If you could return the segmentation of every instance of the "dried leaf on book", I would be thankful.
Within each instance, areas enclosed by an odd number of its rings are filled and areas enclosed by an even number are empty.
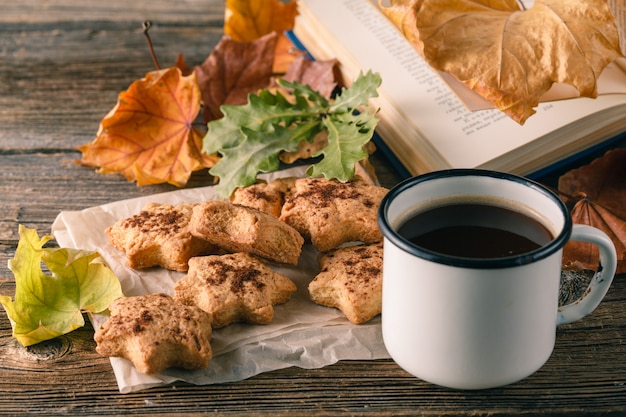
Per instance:
[[[597,97],[596,81],[604,67],[621,55],[617,30],[611,10],[605,0],[537,0],[531,9],[521,11],[516,0],[390,0],[391,6],[382,8],[387,15],[402,31],[433,68],[450,74],[492,103],[514,120],[522,124],[534,113],[542,95],[555,83],[566,83],[576,88],[582,97]]]
[[[571,212],[574,223],[591,225],[604,231],[611,239],[616,247],[618,258],[618,264],[617,273],[626,273],[626,149],[617,149],[608,152],[601,158],[597,159],[590,164],[571,171],[559,178],[558,188],[565,201],[573,205]],[[564,248],[564,265],[572,269],[596,269],[599,261],[599,255],[596,247],[588,243],[571,241]]]

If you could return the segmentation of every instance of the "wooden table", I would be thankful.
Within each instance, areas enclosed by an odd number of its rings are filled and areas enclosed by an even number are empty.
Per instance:
[[[11,336],[11,327],[5,312],[0,313],[0,415],[171,415],[233,414],[386,415],[552,415],[626,415],[626,279],[618,276],[603,303],[592,315],[576,323],[559,327],[556,347],[550,361],[532,377],[504,388],[474,392],[456,391],[432,386],[405,373],[390,360],[368,361],[345,361],[315,371],[293,368],[263,374],[241,382],[197,387],[183,383],[120,395],[108,358],[97,355],[90,326],[49,342],[23,349]],[[50,233],[51,224],[60,211],[81,209],[118,200],[172,190],[170,185],[139,187],[117,175],[105,176],[72,162],[81,157],[76,147],[93,139],[100,120],[116,102],[117,94],[154,67],[140,25],[146,18],[155,22],[151,34],[162,67],[172,65],[180,52],[191,66],[203,62],[223,33],[224,2],[215,0],[74,1],[0,0],[0,293],[13,294],[14,282],[6,262],[15,255],[19,223],[38,230],[41,235]],[[382,184],[390,187],[400,179],[381,156],[373,156]],[[208,175],[202,172],[193,176],[188,187],[207,185]]]

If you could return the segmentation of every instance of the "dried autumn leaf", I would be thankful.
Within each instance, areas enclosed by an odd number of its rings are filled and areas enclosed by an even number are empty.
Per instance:
[[[409,42],[421,53],[423,49],[423,45],[420,40],[416,20],[416,11],[424,0],[377,0],[381,9],[389,19],[400,31]]]
[[[560,192],[576,202],[572,210],[572,218],[575,223],[592,225],[604,231],[611,239],[615,245],[618,256],[618,274],[626,271],[626,149],[617,149],[608,152],[602,157],[583,167],[571,171],[559,178],[558,188]],[[597,250],[592,244],[578,242],[569,242],[564,249],[564,266],[579,269],[596,269],[599,260]]]
[[[202,155],[201,150],[204,133],[192,125],[200,110],[200,92],[195,73],[184,77],[179,68],[173,67],[168,69],[150,72],[143,79],[133,82],[130,87],[119,95],[117,105],[102,119],[96,139],[90,143],[78,147],[82,154],[81,164],[98,167],[101,173],[121,173],[130,181],[137,181],[138,186],[165,182],[178,186],[184,186],[193,171],[213,166],[217,157]]]
[[[391,6],[382,8],[434,69],[449,73],[495,105],[521,125],[533,114],[541,96],[555,83],[566,83],[576,88],[582,97],[597,97],[596,80],[606,65],[621,55],[618,34],[613,17],[606,0],[537,0],[529,10],[521,11],[515,0],[391,0]]]
[[[295,56],[291,53],[292,47],[290,42],[282,32],[293,29],[297,13],[297,3],[293,1],[286,3],[276,0],[227,0],[224,32],[233,40],[239,42],[251,42],[273,32],[279,33],[275,51],[275,59],[273,63],[273,69],[275,73],[283,73]]]
[[[297,82],[308,85],[314,90],[318,92],[325,97],[329,98],[337,86],[337,80],[340,80],[340,73],[338,70],[338,60],[333,60],[321,61],[317,60],[313,61],[303,55],[295,58],[282,78],[291,82]]]
[[[221,118],[223,114],[220,109],[220,105],[227,104],[233,105],[246,104],[249,93],[255,93],[269,85],[273,73],[272,68],[277,38],[277,33],[270,33],[256,40],[249,42],[237,42],[225,35],[220,41],[208,57],[195,71],[197,75],[204,105],[203,112],[203,119],[207,122]]]
[[[297,3],[294,1],[284,3],[278,0],[226,0],[226,12],[224,29],[224,33],[232,38],[232,40],[240,42],[250,42],[270,33],[275,32],[281,33],[284,31],[292,29],[297,15]]]
[[[288,69],[292,63],[297,57],[306,55],[306,52],[303,51],[294,47],[291,41],[285,35],[281,35],[278,37],[273,64],[273,72],[276,74],[284,74]]]
[[[193,69],[189,68],[182,54],[179,54],[176,61],[174,66],[180,69],[182,74],[182,75],[187,76],[191,74],[193,70]]]

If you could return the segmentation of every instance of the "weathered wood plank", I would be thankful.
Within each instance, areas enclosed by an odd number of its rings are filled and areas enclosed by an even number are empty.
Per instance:
[[[387,415],[483,415],[496,416],[525,415],[624,415],[626,408],[626,282],[619,276],[605,300],[590,318],[559,328],[554,355],[538,373],[510,387],[474,392],[445,390],[411,377],[391,361],[346,361],[318,370],[284,369],[235,383],[201,387],[181,383],[130,394],[120,395],[108,359],[96,354],[91,325],[37,347],[23,348],[11,337],[11,327],[6,314],[0,312],[0,415],[127,415],[148,416],[174,414],[194,416],[215,413],[226,415]],[[90,206],[175,189],[168,185],[138,187],[116,175],[98,175],[93,169],[75,165],[72,161],[81,157],[75,146],[92,141],[101,118],[114,106],[117,94],[153,68],[140,23],[147,18],[156,22],[150,32],[162,65],[171,65],[182,52],[190,65],[200,64],[221,36],[224,2],[215,0],[98,1],[94,0],[0,1],[0,200],[0,294],[14,294],[14,282],[6,263],[16,251],[18,224],[36,228],[41,234],[49,232],[51,224],[61,210],[79,210]],[[379,154],[373,158],[382,183],[390,187],[400,179]],[[211,182],[206,172],[193,174],[189,187],[203,186]]]
[[[30,0],[21,0],[17,3],[9,0],[1,0],[0,5],[2,12],[0,22],[25,24],[40,23],[78,22],[93,21],[108,21],[123,22],[150,19],[156,21],[162,20],[171,24],[175,23],[188,25],[207,19],[220,26],[224,15],[224,2],[220,1],[200,0],[184,0],[180,1],[160,0],[130,2],[123,0],[111,0],[104,2],[89,1],[85,2],[79,2],[72,0],[56,0],[52,1]]]
[[[107,23],[101,27],[97,35],[83,25],[66,27],[62,30],[52,28],[39,32],[18,30],[18,34],[29,47],[37,43],[43,44],[23,52],[5,47],[0,43],[0,49],[7,52],[0,61],[0,149],[56,149],[62,146],[76,146],[90,141],[95,137],[99,122],[116,103],[118,94],[154,68],[145,39],[138,22],[132,25]],[[207,57],[221,36],[219,30],[187,27],[183,30],[171,27],[155,28],[153,35],[155,48],[162,66],[172,66],[180,52],[184,55],[189,66],[198,65]],[[160,37],[168,40],[167,47],[163,46]]]

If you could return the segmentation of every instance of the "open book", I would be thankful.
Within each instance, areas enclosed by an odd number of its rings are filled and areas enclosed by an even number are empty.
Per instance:
[[[521,175],[540,172],[557,163],[621,137],[626,130],[626,66],[610,65],[603,73],[603,77],[616,77],[618,90],[611,90],[609,80],[596,99],[578,98],[542,102],[524,125],[520,125],[497,109],[471,110],[480,104],[466,102],[444,77],[433,70],[378,8],[374,0],[299,0],[299,14],[294,30],[295,37],[317,60],[337,59],[345,82],[349,84],[362,71],[372,70],[381,74],[382,82],[378,97],[372,100],[373,105],[380,108],[377,131],[388,148],[411,175],[447,168],[482,168],[506,171]]]

